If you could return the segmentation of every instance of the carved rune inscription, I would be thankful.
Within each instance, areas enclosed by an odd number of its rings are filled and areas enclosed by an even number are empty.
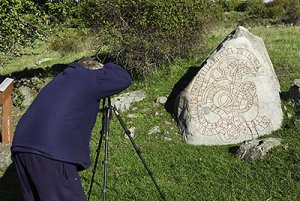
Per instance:
[[[244,48],[227,48],[218,53],[213,60],[208,62],[200,71],[195,79],[190,92],[191,97],[190,104],[190,109],[192,117],[196,119],[198,127],[196,133],[202,135],[211,136],[216,135],[224,142],[230,142],[245,135],[257,135],[267,128],[270,122],[267,118],[259,114],[258,100],[255,83],[245,80],[245,78],[255,76],[261,65],[256,56]]]

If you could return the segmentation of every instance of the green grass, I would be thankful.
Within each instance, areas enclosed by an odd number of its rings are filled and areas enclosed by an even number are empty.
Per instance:
[[[211,33],[202,52],[187,60],[178,60],[142,82],[136,82],[126,91],[132,91],[138,89],[144,89],[147,95],[144,101],[133,104],[131,111],[120,113],[128,128],[135,127],[135,135],[134,139],[161,189],[165,194],[167,200],[250,200],[300,200],[300,141],[299,128],[294,127],[293,120],[299,118],[299,111],[293,107],[289,101],[283,100],[283,103],[294,116],[289,120],[286,116],[281,129],[273,133],[270,137],[279,137],[283,139],[283,145],[272,150],[266,159],[250,162],[241,161],[231,153],[237,145],[211,146],[193,146],[185,143],[171,114],[167,112],[163,105],[155,104],[155,98],[162,96],[168,96],[179,79],[187,72],[190,67],[198,67],[207,56],[232,29],[232,27],[216,29]],[[151,179],[135,151],[129,140],[124,138],[124,131],[115,116],[111,123],[109,146],[109,153],[107,193],[107,200],[159,200],[159,195]],[[281,85],[282,91],[287,91],[293,80],[300,77],[299,66],[300,61],[299,53],[300,41],[298,37],[300,27],[253,27],[250,31],[263,38]],[[91,199],[93,201],[102,200],[103,170],[102,163],[104,150],[102,145],[100,160],[97,167],[97,172]],[[99,116],[92,134],[91,147],[91,159],[95,158],[101,124],[101,116]],[[92,167],[81,173],[84,190],[88,193],[92,172]],[[149,130],[156,125],[160,127],[160,133],[147,134]],[[4,187],[0,191],[3,191],[14,196],[14,188]],[[77,53],[70,57],[64,58],[63,62],[68,62],[81,56]],[[135,114],[137,118],[128,118],[127,114]],[[53,62],[59,62],[59,57],[55,56]],[[15,61],[13,65],[17,67],[19,61]],[[4,201],[12,201],[8,197]],[[58,54],[52,51],[53,55]],[[30,58],[28,62],[33,62]]]
[[[129,127],[136,125],[135,140],[160,186],[165,193],[167,200],[268,200],[270,197],[273,200],[298,200],[300,188],[299,177],[300,172],[299,163],[299,139],[297,130],[287,129],[272,136],[276,137],[282,137],[287,148],[280,147],[273,150],[268,158],[262,161],[248,162],[243,162],[238,159],[229,151],[233,146],[191,146],[183,142],[174,122],[171,126],[163,123],[164,119],[170,120],[168,116],[164,114],[158,118],[154,115],[155,111],[163,113],[164,108],[147,105],[145,110],[137,112],[137,116],[143,116],[135,121],[125,119]],[[109,154],[108,177],[108,193],[107,195],[110,200],[158,200],[158,194],[151,180],[135,152],[129,141],[125,139],[119,124],[114,121],[111,125]],[[96,178],[97,184],[94,188],[92,201],[101,199],[101,192],[103,180],[103,170],[100,162],[97,168],[98,170]],[[83,182],[86,192],[89,187],[91,175],[91,170],[82,173]],[[160,125],[161,132],[156,134],[147,134],[148,129],[156,125]],[[95,132],[93,135],[92,147],[96,148],[98,137],[97,132],[100,128],[96,126]],[[172,140],[165,140],[165,136]],[[122,114],[126,118],[126,113]]]
[[[300,30],[300,26],[284,26],[279,27],[268,27],[270,28],[262,27],[256,27],[250,30],[257,35],[263,38],[273,64],[275,70],[281,85],[281,90],[286,91],[290,87],[294,80],[300,77],[300,43],[299,36]]]

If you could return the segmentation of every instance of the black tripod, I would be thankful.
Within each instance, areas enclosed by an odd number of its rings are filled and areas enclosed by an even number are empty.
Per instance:
[[[108,142],[109,138],[110,122],[113,112],[114,112],[119,122],[123,128],[126,134],[130,140],[135,150],[142,162],[144,166],[152,180],[158,191],[162,199],[162,200],[166,200],[164,195],[157,184],[150,169],[148,167],[138,148],[133,139],[131,135],[131,133],[127,128],[124,122],[116,108],[111,105],[111,100],[109,96],[107,99],[107,106],[106,103],[106,99],[103,99],[102,121],[102,129],[100,133],[100,137],[98,147],[96,151],[97,151],[97,153],[93,170],[93,173],[88,194],[88,200],[90,200],[91,193],[93,186],[97,165],[99,158],[100,150],[102,142],[104,136],[105,142],[105,152],[103,164],[104,170],[103,194],[103,200],[106,201],[106,194],[107,190],[106,186],[107,182],[107,175],[108,153]]]

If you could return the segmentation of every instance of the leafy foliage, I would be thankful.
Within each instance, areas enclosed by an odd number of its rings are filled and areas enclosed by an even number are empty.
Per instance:
[[[299,24],[300,22],[300,1],[298,0],[289,0],[285,5],[285,10],[286,18],[282,19],[284,20],[284,22],[288,23]]]
[[[56,26],[59,25],[63,24],[64,26],[71,27],[80,27],[84,25],[84,24],[81,20],[81,6],[78,4],[73,1],[75,0],[63,0],[65,1],[50,2],[44,3],[42,6],[43,11],[48,15],[51,24]]]
[[[238,9],[244,2],[240,0],[229,0],[231,1],[225,0],[217,0],[216,3],[220,5],[221,5],[221,6],[224,10],[225,11],[229,12],[232,11],[238,10]]]
[[[272,2],[266,3],[261,2],[263,1],[257,0],[252,0],[254,1],[249,1],[242,3],[244,4],[240,8],[247,13],[247,18],[253,20],[253,19],[257,19],[258,20],[262,18],[266,19],[270,19],[270,22],[275,23],[280,23],[299,24],[300,20],[300,1],[298,0],[273,0]]]
[[[258,0],[247,1],[246,13],[247,12],[250,18],[265,18],[269,15],[268,14],[267,8],[263,2],[264,1]]]
[[[45,15],[41,12],[33,2],[25,0],[9,0],[5,1],[0,1],[0,19],[1,23],[0,30],[0,50],[2,58],[4,54],[12,54],[17,52],[18,48],[25,46],[29,44],[38,38],[44,37],[46,33],[45,30],[47,22]]]
[[[176,57],[184,57],[192,53],[201,42],[203,34],[208,26],[216,19],[221,16],[222,11],[217,5],[203,0],[190,0],[186,1],[176,0],[172,1],[152,0],[131,0],[95,1],[89,1],[86,5],[86,10],[91,9],[90,12],[84,12],[87,19],[92,19],[92,23],[97,30],[104,30],[116,39],[111,50],[111,56],[115,58],[120,63],[127,67],[134,74],[140,76],[144,76],[154,71],[162,64],[172,60]]]

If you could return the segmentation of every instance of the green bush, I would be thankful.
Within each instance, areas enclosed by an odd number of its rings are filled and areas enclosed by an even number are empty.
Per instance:
[[[268,16],[273,19],[277,19],[277,21],[292,24],[299,24],[300,20],[300,1],[298,0],[274,0],[266,5],[268,9]]]
[[[268,10],[266,6],[263,2],[262,0],[252,0],[247,2],[246,11],[249,17],[252,18],[267,18],[268,16]]]
[[[32,43],[35,39],[39,38],[44,37],[46,33],[45,29],[47,25],[47,21],[45,16],[38,8],[36,4],[30,1],[26,0],[2,0],[0,3],[0,19],[1,23],[0,30],[0,53],[1,51],[0,61],[2,57],[2,62],[6,55],[10,55],[16,53],[20,48],[28,45]]]
[[[261,19],[268,19],[270,24],[271,23],[280,23],[299,24],[300,20],[300,1],[298,0],[273,0],[272,2],[266,3],[261,2],[263,1],[257,0],[251,0],[253,1],[248,1],[244,3],[243,10],[247,12],[248,18],[248,20],[264,21]]]
[[[280,21],[283,17],[285,13],[284,5],[284,1],[282,0],[277,0],[270,2],[266,4],[266,6],[268,10],[268,14],[267,14],[269,18],[274,19],[280,19]]]
[[[286,14],[283,20],[286,23],[296,24],[300,24],[300,1],[298,0],[289,0],[285,5],[285,14]]]
[[[98,30],[102,30],[101,34],[103,37],[103,30],[111,36],[115,37],[115,43],[109,43],[114,46],[111,49],[111,56],[137,76],[145,76],[154,71],[162,64],[172,60],[176,57],[184,57],[194,52],[201,42],[203,34],[207,28],[213,26],[213,21],[222,15],[222,11],[218,5],[205,0],[188,0],[184,1],[180,0],[167,1],[163,0],[124,0],[100,1],[92,0],[85,3],[82,3],[86,10],[84,16]]]
[[[43,10],[48,16],[51,24],[54,25],[59,25],[59,26],[63,25],[69,27],[79,27],[83,26],[84,22],[81,19],[81,5],[76,3],[72,0],[66,0],[62,1],[59,1],[43,3],[42,8]]]
[[[220,5],[221,5],[221,6],[224,10],[225,11],[229,12],[231,11],[235,11],[239,9],[240,7],[244,2],[245,1],[239,0],[217,0],[216,3]]]

